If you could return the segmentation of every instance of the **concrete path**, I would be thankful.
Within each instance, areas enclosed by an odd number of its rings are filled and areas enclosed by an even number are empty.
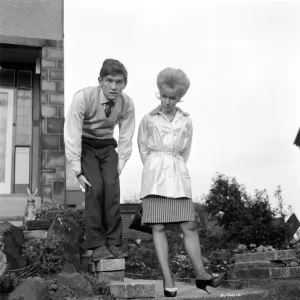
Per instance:
[[[198,289],[195,285],[189,284],[191,283],[176,282],[176,286],[178,289],[177,298],[184,299],[219,299],[243,299],[251,299],[255,300],[264,299],[268,299],[269,294],[268,291],[263,290],[259,289],[251,288],[236,290],[221,287],[217,288],[213,288],[209,287],[207,288],[210,293],[208,295],[205,291]],[[125,283],[150,283],[155,284],[156,298],[164,298],[163,290],[162,281],[158,280],[141,280],[125,278]]]

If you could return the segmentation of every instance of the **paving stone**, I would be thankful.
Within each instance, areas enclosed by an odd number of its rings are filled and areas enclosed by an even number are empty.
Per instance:
[[[236,263],[241,262],[248,262],[263,261],[267,261],[282,260],[291,259],[295,258],[295,254],[294,250],[279,250],[277,251],[273,251],[256,253],[238,254],[235,255],[235,261]]]
[[[108,259],[104,260],[100,260],[99,262],[93,262],[91,267],[89,268],[90,272],[95,272],[110,271],[114,271],[125,270],[125,259]]]
[[[137,298],[154,298],[155,296],[155,286],[154,284],[146,283],[145,284],[139,283],[133,284],[135,283],[120,283],[112,282],[110,285],[111,294],[116,297],[119,298],[125,298],[127,299],[132,298],[136,299]]]

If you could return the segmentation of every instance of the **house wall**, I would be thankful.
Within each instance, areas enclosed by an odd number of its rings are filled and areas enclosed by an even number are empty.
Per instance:
[[[38,38],[56,40],[63,40],[63,0],[0,0],[0,35],[9,36],[28,38]]]
[[[42,60],[41,65],[42,69],[41,82],[41,116],[42,120],[41,129],[41,158],[42,162],[41,177],[41,190],[43,201],[58,203],[62,204],[65,203],[65,165],[64,142],[63,136],[64,114],[64,54],[62,41],[52,42],[51,47],[43,47],[42,52]]]
[[[37,125],[40,126],[40,150],[38,154],[35,158],[39,162],[40,178],[40,195],[43,202],[66,203],[65,186],[65,161],[63,135],[64,113],[64,56],[63,33],[63,0],[0,0],[0,43],[16,45],[21,45],[38,47],[41,51],[40,64],[41,70],[40,93],[39,97],[40,117]]]

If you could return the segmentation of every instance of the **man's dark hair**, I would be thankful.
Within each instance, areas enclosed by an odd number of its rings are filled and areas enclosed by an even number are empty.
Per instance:
[[[103,78],[108,75],[115,75],[120,74],[124,76],[124,80],[126,84],[128,75],[127,71],[123,64],[117,60],[113,59],[106,59],[103,63],[102,67],[100,71],[100,78],[104,79]]]

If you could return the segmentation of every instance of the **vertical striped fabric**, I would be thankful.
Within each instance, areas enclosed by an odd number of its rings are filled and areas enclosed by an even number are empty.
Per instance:
[[[169,223],[191,221],[195,221],[195,215],[193,203],[192,199],[186,198],[167,198],[162,196],[154,195],[150,195],[142,199],[142,208],[143,210],[142,223],[152,223],[150,224],[159,223]]]

